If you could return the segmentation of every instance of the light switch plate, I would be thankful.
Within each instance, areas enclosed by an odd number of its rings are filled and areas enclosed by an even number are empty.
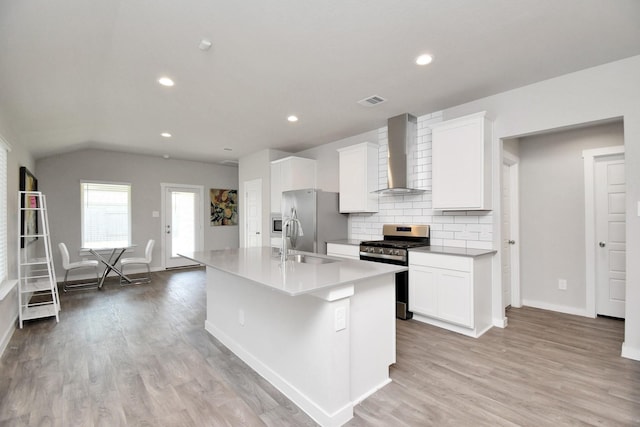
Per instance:
[[[152,211],[152,217],[157,218],[161,215],[160,214],[159,211]]]

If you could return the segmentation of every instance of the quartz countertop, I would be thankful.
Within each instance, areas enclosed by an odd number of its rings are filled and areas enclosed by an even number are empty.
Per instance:
[[[428,253],[449,255],[471,257],[473,258],[493,254],[497,252],[496,250],[475,249],[454,247],[442,246],[426,246],[424,247],[410,249],[410,252],[421,252]]]
[[[316,257],[333,259],[337,262],[322,264],[313,264],[297,263],[289,259],[285,264],[281,264],[278,250],[270,247],[254,247],[231,249],[190,252],[179,253],[179,255],[205,265],[246,279],[292,296],[308,294],[340,285],[357,282],[379,276],[408,270],[409,267],[363,261],[329,257],[325,255],[296,251],[291,252],[295,254],[303,254]]]
[[[330,244],[339,244],[344,245],[359,246],[361,242],[361,240],[347,239],[341,239],[343,240],[338,240],[328,241],[325,243]]]

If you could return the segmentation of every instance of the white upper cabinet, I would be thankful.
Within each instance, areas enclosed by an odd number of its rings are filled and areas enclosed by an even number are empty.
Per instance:
[[[292,156],[277,160],[271,162],[271,212],[281,212],[282,191],[286,191],[311,188],[316,188],[316,160]]]
[[[378,194],[373,192],[378,190],[378,145],[366,142],[339,149],[339,204],[341,213],[372,212],[378,212]]]
[[[432,130],[432,208],[440,210],[491,210],[491,123],[486,117],[486,112],[479,113],[447,121],[431,126]]]

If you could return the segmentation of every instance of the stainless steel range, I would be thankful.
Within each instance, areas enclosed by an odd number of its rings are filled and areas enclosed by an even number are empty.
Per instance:
[[[408,266],[409,249],[430,245],[429,225],[399,225],[385,224],[383,227],[383,240],[361,242],[360,247],[360,259],[369,261],[386,263],[398,265]],[[409,282],[408,277],[408,272],[396,273],[396,314],[398,318],[406,320],[412,318],[413,313],[408,310],[408,305],[409,293],[408,286]]]

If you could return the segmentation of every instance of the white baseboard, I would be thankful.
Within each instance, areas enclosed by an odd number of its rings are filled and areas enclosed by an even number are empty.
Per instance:
[[[8,345],[13,335],[16,330],[16,323],[18,319],[18,318],[17,314],[16,316],[12,322],[10,322],[9,327],[4,333],[1,340],[0,341],[0,356],[1,358]]]
[[[508,319],[507,317],[503,317],[503,318],[496,319],[494,318],[492,324],[493,322],[493,326],[501,328],[506,328],[508,325]]]
[[[630,346],[625,343],[627,342],[623,342],[622,347],[621,353],[621,357],[625,357],[626,358],[640,361],[640,348],[635,348]]]
[[[580,308],[568,306],[558,305],[540,301],[522,299],[522,305],[525,306],[563,313],[567,314],[576,315],[580,316],[593,318],[593,316],[589,314],[585,308]]]
[[[474,338],[478,338],[494,326],[489,324],[481,328],[469,328],[426,316],[421,315],[414,312],[413,319],[417,321],[435,326],[465,335]]]

